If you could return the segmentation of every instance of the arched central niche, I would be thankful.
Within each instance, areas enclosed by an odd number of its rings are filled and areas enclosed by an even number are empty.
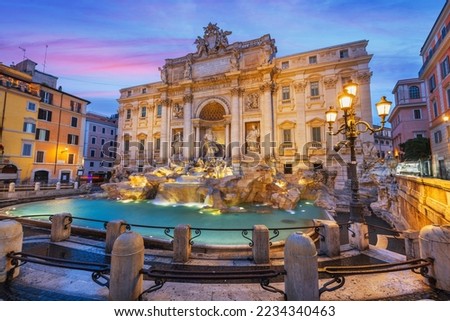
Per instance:
[[[211,100],[204,105],[200,110],[198,115],[200,128],[200,135],[199,139],[202,145],[201,152],[201,156],[205,158],[220,158],[225,156],[225,117],[227,113],[226,109],[220,101],[215,100]]]
[[[216,101],[212,101],[205,105],[200,112],[199,117],[201,120],[212,121],[218,121],[223,120],[226,113],[225,109],[220,103]]]

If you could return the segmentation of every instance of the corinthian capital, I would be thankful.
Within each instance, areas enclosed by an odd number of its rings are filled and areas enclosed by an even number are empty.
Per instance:
[[[238,96],[243,95],[241,94],[245,91],[244,90],[238,87],[235,87],[231,89],[231,94],[232,96],[236,95]]]
[[[192,94],[188,94],[183,96],[183,101],[185,104],[188,103],[192,103],[193,101],[193,96]]]

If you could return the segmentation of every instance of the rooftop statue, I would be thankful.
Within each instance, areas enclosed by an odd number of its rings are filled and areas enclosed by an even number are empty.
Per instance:
[[[207,27],[204,27],[204,36],[202,37],[198,36],[194,43],[197,45],[197,55],[202,56],[203,54],[207,55],[218,52],[221,49],[225,49],[229,45],[227,36],[233,32],[221,30],[216,24],[209,23]]]

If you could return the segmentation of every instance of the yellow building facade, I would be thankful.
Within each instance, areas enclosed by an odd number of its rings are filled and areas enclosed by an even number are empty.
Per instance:
[[[35,144],[35,130],[37,122],[37,113],[40,103],[39,86],[33,83],[31,76],[4,65],[0,65],[0,127],[0,143],[2,146],[0,149],[1,156],[0,163],[3,172],[0,176],[0,180],[6,182],[15,181],[20,182],[29,180],[32,170],[34,160]]]
[[[65,92],[60,88],[56,89],[56,77],[35,70],[36,64],[28,59],[12,67],[0,65],[1,134],[0,139],[2,146],[2,153],[1,166],[9,172],[16,168],[17,172],[16,178],[10,173],[5,173],[0,181],[4,183],[12,181],[19,183],[31,183],[35,182],[50,183],[69,183],[75,181],[77,177],[83,171],[83,160],[84,128],[86,120],[86,108],[88,101]],[[37,78],[40,82],[32,81]]]

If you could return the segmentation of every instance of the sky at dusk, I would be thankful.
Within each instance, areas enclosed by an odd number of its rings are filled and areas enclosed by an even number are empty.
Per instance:
[[[398,80],[417,77],[422,61],[420,50],[446,0],[373,0],[369,1],[337,0],[280,0],[241,0],[214,1],[206,0],[96,0],[58,1],[54,0],[22,1],[0,0],[2,15],[2,30],[0,34],[0,62],[6,65],[21,62],[25,56],[38,64],[37,69],[58,77],[58,84],[66,92],[91,101],[88,111],[108,115],[117,112],[119,92],[121,88],[160,81],[159,67],[164,65],[166,58],[177,58],[196,51],[195,39],[203,34],[209,22],[216,23],[220,29],[233,32],[228,37],[229,43],[254,39],[269,34],[275,39],[279,57],[360,40],[369,40],[367,51],[374,56],[369,66],[373,72],[371,87],[373,106],[383,94],[392,100],[392,90]]]

